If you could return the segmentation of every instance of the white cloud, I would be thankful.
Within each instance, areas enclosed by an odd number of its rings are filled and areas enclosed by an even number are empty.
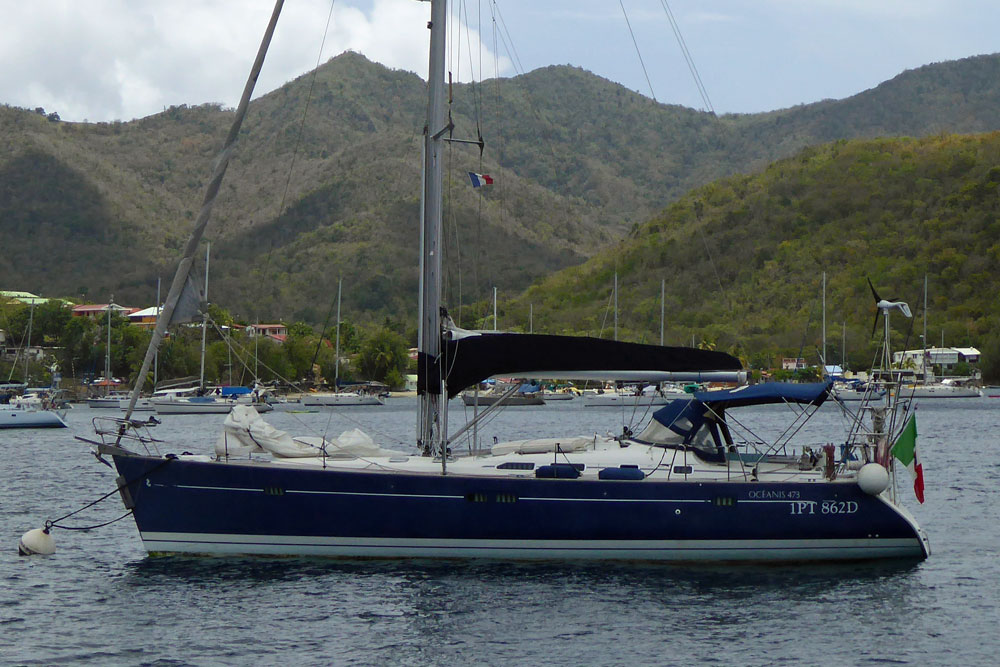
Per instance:
[[[67,120],[125,120],[155,113],[170,105],[218,102],[235,107],[273,6],[272,0],[97,0],[37,0],[6,6],[0,28],[0,102],[30,108],[41,106]],[[330,0],[300,0],[286,3],[257,87],[257,95],[267,92],[347,49],[355,50],[384,65],[426,75],[429,4],[410,0],[374,0],[336,3],[322,57],[319,52],[330,7]],[[460,33],[463,47],[479,48],[478,34],[474,30]],[[508,60],[500,59],[501,74],[510,68]],[[481,60],[492,65],[494,56],[487,52]],[[460,71],[467,80],[468,58]]]
[[[213,102],[236,105],[274,0],[25,0],[5,2],[0,27],[0,103],[58,111],[65,120],[125,120],[157,112],[168,105]],[[922,64],[1000,50],[995,28],[1000,22],[1000,5],[979,0],[835,0],[669,0],[688,46],[718,111],[763,111],[824,98],[848,96]],[[514,74],[510,61],[516,48],[520,67],[527,71],[554,63],[572,63],[636,90],[649,90],[619,4],[611,0],[506,0],[479,3],[451,1],[452,12],[463,10],[471,30],[450,31],[456,44],[449,57],[458,80],[469,80],[470,62],[487,70],[475,78],[491,78],[495,50],[501,75]],[[415,0],[337,0],[321,62],[350,48],[387,66],[426,74],[429,4]],[[630,21],[653,87],[661,101],[699,107],[701,103],[659,0],[624,0]],[[257,88],[260,95],[314,68],[332,0],[288,0]],[[494,25],[491,12],[499,8],[502,15]]]

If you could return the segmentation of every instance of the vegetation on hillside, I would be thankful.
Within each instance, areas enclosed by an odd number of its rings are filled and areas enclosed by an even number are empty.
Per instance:
[[[733,173],[750,173],[815,143],[843,138],[1000,130],[1000,56],[986,56],[919,68],[847,100],[830,101],[762,114],[715,117],[676,106],[662,105],[575,67],[551,67],[499,82],[490,82],[478,114],[474,114],[473,86],[455,85],[453,115],[457,138],[474,138],[480,126],[487,143],[481,160],[475,148],[455,146],[448,157],[446,232],[449,303],[467,303],[486,298],[494,285],[506,293],[520,290],[544,275],[581,262],[695,187]],[[423,84],[414,74],[393,71],[348,52],[317,69],[311,107],[304,108],[313,79],[309,73],[254,101],[213,216],[213,298],[247,321],[265,313],[315,323],[328,306],[337,276],[345,276],[344,310],[360,321],[376,324],[385,317],[408,318],[414,313]],[[158,277],[169,277],[195,214],[217,150],[231,120],[231,111],[210,104],[174,107],[142,120],[96,124],[59,122],[56,114],[0,107],[0,242],[7,251],[0,261],[0,282],[5,288],[100,301],[115,295],[120,302],[151,302]],[[491,173],[498,180],[492,188],[473,191],[464,178],[467,171]]]
[[[692,191],[615,246],[582,265],[554,274],[503,305],[501,326],[527,329],[530,307],[534,331],[567,331],[610,337],[609,295],[618,272],[620,339],[659,342],[661,281],[665,281],[666,343],[708,345],[736,353],[754,365],[773,367],[781,356],[804,356],[817,364],[821,339],[821,280],[827,273],[827,359],[840,362],[842,347],[846,347],[848,364],[857,370],[869,367],[873,353],[872,326],[875,310],[866,278],[870,278],[881,294],[910,302],[915,320],[894,319],[894,347],[921,348],[924,276],[929,277],[928,343],[982,348],[987,376],[1000,379],[1000,312],[996,304],[1000,275],[1000,132],[982,135],[843,141],[804,150],[754,175],[733,176]]]

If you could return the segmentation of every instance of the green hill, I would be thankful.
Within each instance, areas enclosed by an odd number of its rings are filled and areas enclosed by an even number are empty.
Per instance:
[[[735,176],[693,190],[614,247],[577,266],[547,278],[504,306],[501,326],[527,328],[529,303],[535,331],[573,331],[610,336],[609,295],[618,272],[620,338],[659,342],[661,281],[665,281],[666,342],[676,344],[703,343],[742,354],[751,350],[771,359],[802,353],[816,363],[821,339],[821,275],[827,273],[828,358],[839,361],[844,323],[849,360],[854,368],[867,368],[874,350],[870,336],[875,307],[865,278],[869,276],[882,295],[909,301],[916,319],[912,322],[895,319],[896,346],[919,347],[923,313],[923,277],[929,278],[928,343],[980,346],[1000,369],[1000,313],[995,300],[1000,287],[1000,132],[982,135],[842,141],[801,151],[794,157],[778,161],[759,174]]]
[[[447,166],[446,250],[450,272],[446,287],[450,304],[483,299],[495,284],[505,294],[517,292],[548,273],[577,264],[620,239],[688,191],[734,173],[751,173],[813,144],[844,138],[1000,130],[1000,56],[984,56],[912,70],[858,96],[761,114],[717,117],[676,106],[659,104],[576,67],[549,67],[501,82],[455,86],[453,114],[456,138],[474,139],[480,126],[486,141],[482,162],[475,147],[454,145]],[[359,319],[408,319],[415,309],[419,168],[424,86],[415,75],[388,69],[347,52],[309,73],[254,101],[213,216],[212,299],[238,316],[321,320],[329,306],[338,275],[344,276],[344,312]],[[0,283],[6,288],[101,301],[113,293],[118,301],[145,304],[153,300],[157,276],[168,278],[194,217],[217,150],[232,118],[231,111],[211,105],[175,108],[129,123],[65,124],[27,110],[0,107],[0,242],[7,251],[0,263]],[[494,187],[475,192],[464,178],[466,171],[491,173],[498,180]]]

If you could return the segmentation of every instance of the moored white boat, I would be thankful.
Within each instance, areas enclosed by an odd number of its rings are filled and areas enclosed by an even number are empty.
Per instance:
[[[141,397],[137,399],[132,412],[150,412],[156,410],[151,397]],[[119,400],[118,406],[121,411],[125,411],[128,410],[130,399],[126,397]]]
[[[542,390],[542,398],[544,402],[557,401],[568,401],[573,399],[577,396],[572,390]]]
[[[460,394],[464,405],[486,407],[497,405],[503,405],[507,407],[526,406],[540,406],[546,403],[539,385],[524,385],[519,387],[515,385],[498,384],[484,391],[466,390]]]
[[[884,391],[874,386],[870,388],[865,383],[855,382],[834,382],[831,388],[831,393],[832,397],[839,401],[881,401],[884,395]]]
[[[67,409],[55,409],[48,406],[44,398],[27,396],[11,398],[9,403],[0,404],[0,428],[4,429],[19,428],[65,428],[69,426],[65,420]]]
[[[607,407],[614,406],[637,407],[660,406],[665,405],[670,399],[654,394],[637,394],[626,392],[607,391],[603,393],[589,394],[583,395],[583,406],[588,407]]]
[[[361,392],[306,392],[300,397],[299,402],[302,406],[309,407],[359,406],[365,406],[384,405],[384,400],[378,395]]]
[[[228,414],[235,405],[250,405],[261,413],[270,412],[274,408],[269,404],[261,400],[251,401],[233,397],[199,396],[164,398],[157,398],[149,399],[157,415],[197,414]]]
[[[950,379],[946,379],[940,382],[902,385],[899,389],[899,394],[901,399],[933,399],[956,398],[981,398],[982,390],[977,386]]]
[[[672,384],[661,386],[648,385],[642,388],[613,390],[595,393],[586,393],[583,397],[583,406],[588,407],[607,407],[611,406],[638,407],[661,406],[673,400],[690,396],[682,387]]]
[[[123,400],[127,401],[129,397],[129,392],[124,392],[114,391],[102,396],[91,396],[86,399],[86,403],[88,407],[98,409],[119,408],[120,404]]]

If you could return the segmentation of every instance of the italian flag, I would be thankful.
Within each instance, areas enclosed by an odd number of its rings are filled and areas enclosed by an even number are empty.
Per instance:
[[[924,488],[923,469],[918,457],[916,441],[917,436],[916,417],[912,415],[893,446],[891,450],[892,455],[907,467],[914,479],[914,490],[916,497],[920,503],[924,503]]]

